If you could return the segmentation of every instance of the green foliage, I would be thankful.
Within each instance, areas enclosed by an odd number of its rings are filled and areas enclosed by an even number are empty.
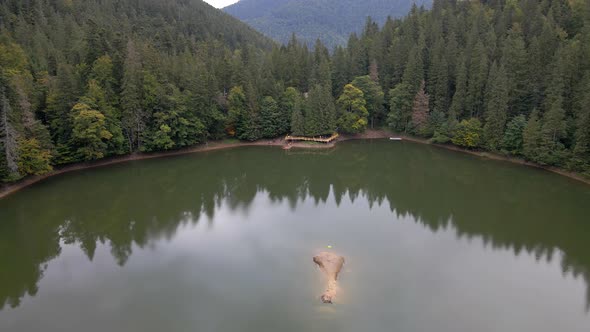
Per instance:
[[[434,130],[434,134],[430,140],[433,143],[441,144],[445,144],[451,142],[453,136],[453,132],[454,132],[456,128],[452,127],[451,126],[448,122],[443,122],[438,128]]]
[[[291,131],[292,135],[299,136],[303,136],[306,134],[305,127],[305,121],[300,107],[296,107],[294,111],[293,111],[291,123]]]
[[[336,111],[329,87],[316,84],[310,91],[304,107],[305,136],[315,136],[331,134],[336,130]]]
[[[541,141],[537,151],[537,162],[549,165],[559,165],[563,160],[565,147],[560,140],[566,136],[566,129],[565,112],[561,105],[562,101],[559,96],[550,106],[550,108],[544,113],[541,128]]]
[[[575,145],[572,152],[572,158],[569,164],[570,168],[576,171],[584,172],[590,176],[590,108],[587,106],[590,105],[590,91],[588,85],[584,85],[584,91],[582,92],[581,107],[577,116],[576,122],[575,141]]]
[[[481,126],[481,122],[476,118],[471,118],[467,120],[462,120],[458,125],[454,133],[454,137],[452,139],[452,143],[459,146],[471,149],[479,147],[481,143],[482,130]]]
[[[43,149],[38,140],[34,138],[30,139],[21,140],[19,147],[19,159],[18,164],[19,172],[23,175],[41,175],[52,171],[51,160],[52,156],[49,150]]]
[[[503,149],[509,153],[515,155],[521,155],[523,152],[523,133],[527,123],[526,117],[524,115],[520,115],[513,118],[507,125],[506,130],[504,134],[502,145]]]
[[[223,9],[227,12],[244,21],[263,33],[282,43],[288,43],[293,30],[300,32],[302,38],[310,48],[319,37],[331,49],[338,45],[345,45],[349,33],[360,31],[365,23],[366,17],[371,17],[381,24],[385,22],[388,17],[400,17],[406,15],[414,2],[409,1],[393,2],[389,0],[366,0],[362,2],[347,0],[242,0]],[[417,1],[418,5],[431,2],[429,1]]]
[[[0,181],[3,182],[8,182],[10,179],[10,170],[9,170],[7,162],[5,153],[0,153]],[[0,152],[6,151],[5,150],[4,143],[0,142]]]
[[[155,150],[168,150],[174,147],[175,144],[171,137],[171,127],[166,124],[162,124],[155,132],[152,136],[153,138],[149,148]]]
[[[471,117],[478,117],[483,113],[484,105],[484,94],[486,85],[486,81],[488,77],[488,69],[489,59],[482,41],[480,40],[475,45],[471,53],[471,56],[469,60],[469,73],[467,87],[467,92],[465,102],[465,109]]]
[[[369,114],[365,106],[366,102],[362,91],[351,84],[347,84],[342,94],[337,101],[340,113],[341,114],[337,122],[339,128],[342,132],[355,134],[363,132],[366,128],[368,123],[367,118]]]
[[[280,118],[280,128],[279,133],[282,134],[287,133],[292,130],[292,119],[294,111],[297,109],[301,110],[301,96],[299,92],[294,87],[290,87],[285,90],[282,96],[279,105],[280,109],[279,111],[281,115]]]
[[[539,162],[539,151],[541,144],[541,122],[539,118],[539,114],[538,110],[534,110],[531,115],[524,129],[523,134],[523,154],[527,159],[535,162]]]
[[[372,129],[383,120],[384,114],[384,94],[381,86],[368,75],[356,77],[352,82],[352,85],[362,91],[365,100],[368,113],[368,117],[370,121]]]
[[[80,158],[84,160],[90,160],[104,158],[107,148],[106,142],[112,138],[112,134],[107,130],[105,116],[98,111],[90,109],[88,105],[82,103],[78,103],[72,108],[73,122],[74,124],[72,136],[72,144],[77,147],[77,153]]]
[[[6,43],[0,43],[0,70],[3,77],[9,77],[19,73],[26,70],[28,64],[27,57],[23,49],[17,44],[10,42]]]
[[[400,82],[394,89],[390,90],[389,97],[390,95],[390,112],[388,118],[388,125],[394,130],[400,132],[408,130],[411,116],[413,97],[410,86]]]
[[[282,115],[279,110],[279,106],[277,102],[272,97],[268,96],[263,99],[261,105],[260,120],[260,124],[262,133],[262,137],[267,138],[273,138],[283,133],[283,121],[281,117]]]
[[[433,134],[433,130],[440,125],[437,123],[441,121],[430,122],[429,105],[429,97],[425,90],[425,85],[423,81],[419,91],[416,94],[414,98],[412,112],[412,129],[413,133],[419,136],[429,136]],[[436,111],[436,114],[443,114],[440,112]]]
[[[235,136],[240,139],[246,138],[250,129],[250,116],[247,107],[246,97],[242,87],[238,86],[231,89],[228,98],[228,105],[229,109],[228,118],[229,121],[228,126],[228,131],[231,136]]]
[[[490,74],[490,78],[486,94],[486,107],[485,118],[486,122],[483,129],[483,138],[488,149],[494,151],[499,150],[504,134],[504,128],[506,123],[508,100],[508,93],[507,80],[504,68],[502,67],[498,68],[494,62]]]

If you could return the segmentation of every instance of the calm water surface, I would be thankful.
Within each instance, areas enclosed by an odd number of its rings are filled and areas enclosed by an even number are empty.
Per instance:
[[[434,331],[516,331],[521,332],[590,331],[590,187],[541,171],[409,143],[378,140],[346,142],[329,151],[285,151],[270,147],[250,147],[132,163],[74,173],[50,179],[0,201],[0,331]],[[329,246],[347,258],[340,282],[342,292],[334,305],[322,305],[318,298],[324,287],[324,279],[311,260],[313,255]]]

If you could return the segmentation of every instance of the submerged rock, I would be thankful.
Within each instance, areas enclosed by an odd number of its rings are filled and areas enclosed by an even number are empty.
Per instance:
[[[320,269],[325,275],[327,277],[328,283],[326,291],[321,295],[321,300],[325,303],[332,303],[332,301],[335,297],[337,293],[338,289],[337,279],[338,275],[341,270],[344,263],[344,257],[328,252],[321,252],[321,253],[313,257],[313,261],[318,265]]]

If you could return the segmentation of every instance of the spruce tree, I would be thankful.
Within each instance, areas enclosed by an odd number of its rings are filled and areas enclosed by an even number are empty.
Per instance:
[[[279,132],[282,134],[289,132],[291,128],[291,124],[293,113],[296,107],[301,107],[301,97],[299,91],[292,87],[286,89],[281,98],[279,108],[280,106],[280,119]]]
[[[469,68],[469,72],[467,88],[466,103],[466,109],[471,117],[478,117],[483,111],[484,105],[484,95],[488,72],[488,57],[482,42],[478,41],[475,47],[472,51]]]
[[[145,112],[142,103],[142,90],[143,86],[142,77],[142,69],[140,56],[133,41],[129,40],[127,44],[127,52],[124,64],[124,69],[121,95],[122,121],[125,134],[127,138],[129,151],[140,150],[142,139],[141,140],[142,133],[146,126],[145,121]]]
[[[575,171],[590,173],[590,107],[587,106],[590,105],[590,72],[587,72],[578,92],[576,122],[575,139],[575,143],[572,150],[572,158],[570,161],[568,166]]]
[[[509,95],[506,74],[503,66],[499,67],[494,63],[490,71],[490,77],[487,85],[486,98],[485,124],[483,130],[483,137],[486,147],[493,151],[500,149],[504,133],[504,129],[506,122]]]
[[[390,90],[389,94],[390,98],[389,102],[390,108],[390,112],[388,116],[388,125],[395,131],[401,132],[409,130],[409,125],[411,118],[413,96],[411,87],[404,83],[400,83],[394,88]]]
[[[555,165],[560,163],[563,156],[564,145],[560,141],[566,136],[566,129],[565,112],[562,106],[562,97],[557,97],[545,112],[542,119],[541,134],[541,139],[539,149],[539,154],[538,161],[544,164]]]
[[[528,110],[531,106],[529,76],[526,49],[520,26],[516,24],[509,32],[508,36],[504,42],[502,58],[502,64],[506,70],[507,82],[506,82],[509,95],[509,114],[512,116],[520,114],[526,114]]]
[[[535,109],[531,114],[529,119],[524,129],[523,134],[523,154],[527,159],[535,162],[539,160],[539,149],[541,142],[541,123],[538,110]]]
[[[464,114],[466,102],[467,88],[467,70],[465,62],[462,58],[458,60],[458,71],[457,75],[455,92],[453,96],[449,112],[453,117],[458,118],[462,118]]]
[[[261,104],[260,117],[260,124],[262,133],[262,137],[267,138],[273,138],[277,136],[281,133],[282,128],[281,119],[281,115],[279,111],[279,107],[276,101],[272,97],[268,96],[263,99]]]
[[[304,136],[306,132],[305,129],[305,124],[300,102],[298,102],[295,106],[292,114],[291,125],[291,134],[295,136]]]
[[[374,128],[375,122],[380,120],[383,116],[384,108],[383,110],[384,98],[384,94],[380,85],[376,81],[372,80],[370,76],[366,75],[357,77],[353,80],[351,84],[362,91],[363,93],[366,104],[366,107],[369,114],[370,124],[371,128]]]
[[[423,58],[422,54],[424,46],[423,45],[423,40],[414,47],[410,53],[407,66],[406,67],[403,75],[402,82],[408,86],[411,90],[412,94],[416,93],[419,89],[422,82],[424,78],[424,69]]]
[[[502,144],[502,148],[511,154],[518,155],[522,154],[523,144],[523,132],[527,124],[527,121],[525,116],[521,114],[515,117],[507,124],[505,133],[503,139]]]
[[[306,101],[305,113],[304,114],[306,136],[316,136],[324,134],[323,130],[324,112],[323,106],[324,106],[323,100],[324,96],[323,89],[321,85],[314,85],[310,91],[308,97]]]
[[[249,129],[249,116],[247,107],[247,100],[242,87],[238,86],[231,89],[228,98],[228,132],[231,136],[235,136],[239,139],[246,139]]]
[[[12,108],[7,97],[6,96],[4,86],[0,86],[0,143],[3,149],[1,152],[3,156],[3,163],[6,168],[5,172],[5,177],[14,178],[20,178],[17,162],[19,158],[18,153],[18,134],[12,123],[13,114],[12,113]]]
[[[414,133],[420,136],[426,136],[430,133],[427,132],[429,121],[429,97],[425,90],[425,84],[424,81],[421,85],[420,89],[414,98],[412,112],[412,124]]]

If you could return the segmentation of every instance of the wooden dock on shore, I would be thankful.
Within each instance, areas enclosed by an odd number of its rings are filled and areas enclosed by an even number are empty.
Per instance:
[[[335,133],[328,137],[316,137],[296,136],[292,136],[288,135],[285,137],[285,141],[306,141],[324,143],[329,143],[333,141],[339,137],[339,133]]]

